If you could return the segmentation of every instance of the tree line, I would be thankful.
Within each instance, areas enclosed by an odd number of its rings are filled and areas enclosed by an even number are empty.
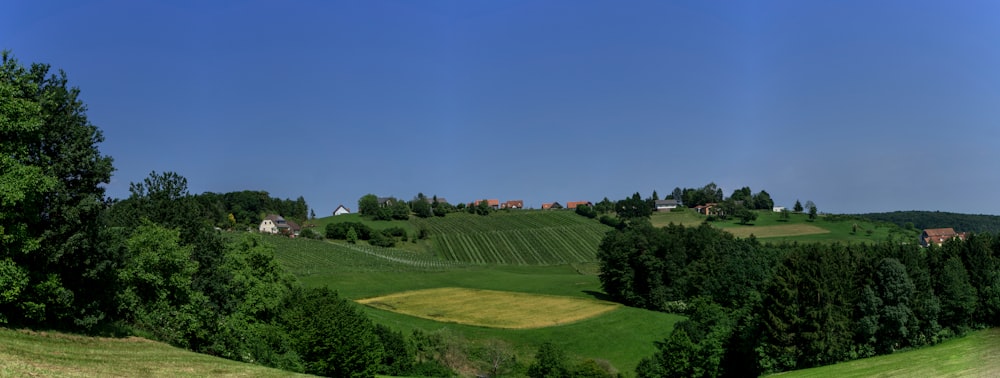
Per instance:
[[[633,306],[662,311],[684,313],[689,319],[677,324],[671,335],[657,344],[657,353],[643,360],[636,372],[639,377],[688,376],[746,376],[812,367],[934,344],[967,331],[1000,324],[1000,237],[987,233],[970,235],[966,241],[951,241],[940,247],[924,248],[896,243],[866,244],[763,244],[754,239],[740,239],[706,224],[695,227],[672,225],[656,229],[642,218],[626,221],[626,226],[609,232],[600,245],[601,282],[605,292],[615,300]]]
[[[993,233],[1000,232],[1000,216],[977,214],[964,214],[935,211],[898,211],[894,212],[860,214],[861,217],[877,221],[890,222],[905,228],[917,229],[942,228],[953,228],[960,231],[981,232],[989,232]]]

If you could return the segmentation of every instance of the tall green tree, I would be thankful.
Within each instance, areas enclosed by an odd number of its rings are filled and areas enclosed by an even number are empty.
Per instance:
[[[532,378],[562,378],[567,377],[569,373],[569,369],[567,365],[567,358],[565,353],[561,348],[550,342],[545,342],[539,348],[535,355],[535,360],[528,368],[527,375]]]
[[[295,348],[305,363],[305,373],[336,377],[373,377],[382,362],[383,348],[374,330],[374,324],[354,305],[327,288],[294,291],[285,304],[285,310],[282,314],[295,341]]]
[[[418,193],[418,194],[410,203],[410,207],[416,216],[422,218],[427,218],[433,215],[431,203],[429,199],[422,193]]]
[[[378,197],[373,194],[366,194],[359,199],[358,206],[358,211],[362,216],[375,217],[378,215],[381,206],[379,205]]]
[[[0,300],[0,313],[10,321],[26,325],[36,324],[57,327],[91,327],[106,319],[115,306],[104,289],[113,285],[115,274],[112,268],[118,258],[100,247],[100,215],[104,207],[104,184],[108,183],[113,169],[111,158],[101,154],[96,146],[103,141],[103,134],[86,117],[86,107],[79,97],[79,88],[70,87],[65,72],[51,73],[49,65],[36,63],[26,69],[9,52],[3,51],[0,66],[0,194],[0,264],[7,267],[0,272],[0,279],[12,284]]]

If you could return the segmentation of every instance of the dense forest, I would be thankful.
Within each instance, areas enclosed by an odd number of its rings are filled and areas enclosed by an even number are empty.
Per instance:
[[[960,232],[986,232],[995,233],[1000,232],[1000,215],[964,214],[934,211],[895,211],[897,212],[874,213],[860,214],[859,216],[868,219],[893,223],[905,228],[925,229],[934,228],[952,228]]]
[[[922,248],[912,244],[763,244],[754,239],[738,239],[706,224],[695,227],[672,225],[654,229],[645,218],[632,218],[606,236],[600,247],[601,281],[606,293],[622,303],[654,310],[686,313],[689,319],[677,325],[669,337],[657,345],[659,352],[643,361],[637,369],[639,377],[746,376],[813,367],[933,344],[969,330],[1000,325],[1000,238],[990,233],[971,234],[966,241],[953,240],[940,247]]]

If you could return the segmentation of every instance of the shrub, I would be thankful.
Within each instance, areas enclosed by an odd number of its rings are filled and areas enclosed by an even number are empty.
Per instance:
[[[368,240],[372,238],[373,230],[365,224],[358,222],[342,222],[340,223],[331,223],[326,226],[326,236],[328,239],[343,240],[347,240],[348,231],[353,228],[357,234],[357,237],[361,240]]]
[[[613,216],[607,215],[602,215],[599,219],[600,223],[613,227],[618,228],[621,223],[621,221],[617,218]]]
[[[387,248],[395,246],[396,240],[392,236],[386,235],[383,231],[374,233],[369,241],[370,244],[374,246],[385,247]]]

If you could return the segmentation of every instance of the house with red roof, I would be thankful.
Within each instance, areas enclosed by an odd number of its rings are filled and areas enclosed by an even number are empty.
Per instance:
[[[939,246],[952,239],[958,239],[964,241],[966,237],[966,232],[958,233],[952,228],[937,228],[935,229],[924,229],[920,236],[920,242],[921,246],[926,247],[930,246],[932,244]]]

